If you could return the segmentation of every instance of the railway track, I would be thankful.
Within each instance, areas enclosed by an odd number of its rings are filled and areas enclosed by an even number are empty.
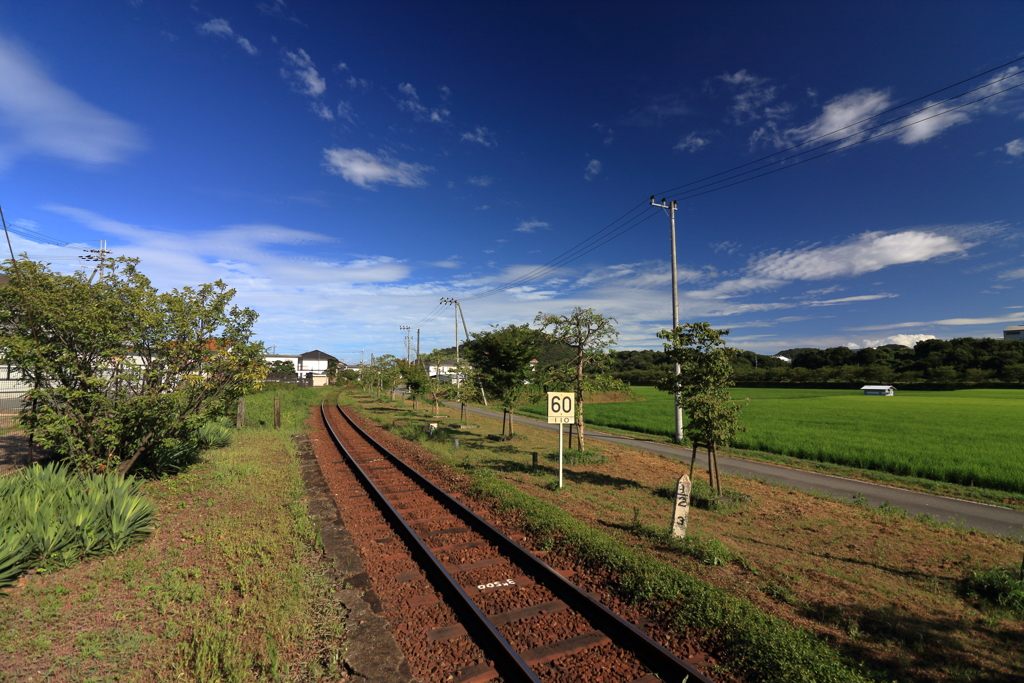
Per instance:
[[[332,476],[345,490],[334,494],[356,519],[372,522],[359,528],[368,543],[384,549],[382,571],[389,577],[388,602],[406,617],[397,628],[414,644],[410,658],[414,673],[423,680],[474,683],[492,680],[554,683],[564,681],[653,683],[657,681],[711,682],[701,673],[567,579],[571,572],[554,568],[497,529],[374,440],[340,408],[321,406],[324,425],[342,458],[330,464],[338,469]]]

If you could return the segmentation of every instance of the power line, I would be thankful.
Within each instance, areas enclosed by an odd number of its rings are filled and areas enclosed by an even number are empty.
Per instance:
[[[1023,56],[960,81],[819,136],[745,164],[672,188],[660,194],[676,197],[683,201],[737,185],[841,151],[950,113],[1023,86],[1023,82],[937,113],[830,150],[814,156],[753,176],[717,187],[713,186],[768,168],[789,162],[798,157],[861,136],[866,132],[887,126],[1016,76],[1024,75],[1020,70],[925,107],[849,135],[771,162],[756,168],[673,195],[668,193],[699,184],[778,156],[859,125],[1023,60]],[[488,297],[541,278],[623,235],[651,218],[655,213],[641,214],[624,220],[647,202],[644,201],[581,242],[544,264],[513,280],[475,295],[461,298],[466,301]],[[433,312],[426,317],[431,320],[438,316]]]

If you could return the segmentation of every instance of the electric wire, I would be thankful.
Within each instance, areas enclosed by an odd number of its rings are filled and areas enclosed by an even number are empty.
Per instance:
[[[662,194],[668,198],[675,197],[681,197],[697,190],[703,189],[721,183],[776,165],[781,164],[804,155],[830,146],[837,145],[841,143],[861,136],[868,132],[889,126],[898,121],[912,117],[938,106],[945,104],[962,96],[989,86],[1000,81],[1005,80],[1005,78],[985,85],[967,92],[930,105],[903,115],[866,128],[841,138],[837,138],[803,151],[770,162],[756,168],[741,172],[731,176],[705,184],[691,190],[687,190],[675,194],[671,194],[671,190]],[[932,119],[969,106],[1004,93],[1022,86],[1024,82],[1004,89],[978,98],[954,107],[949,108],[930,116],[913,121],[907,124],[884,132],[878,135],[872,136],[863,140],[840,147],[834,151],[838,151],[841,149],[848,149],[854,146],[883,136]],[[674,189],[678,189],[699,183],[704,181],[695,181]],[[1024,70],[1007,77],[1018,76],[1024,76]],[[832,132],[815,139],[819,139],[833,135],[836,131]],[[729,172],[728,171],[705,178],[709,179]],[[822,154],[812,158],[818,158]]]
[[[1024,71],[1019,70],[943,100],[852,134],[738,174],[686,191],[671,195],[673,191],[701,183],[799,148],[897,110],[1020,61],[1021,57],[958,82],[883,111],[799,144],[753,161],[659,193],[664,196],[682,197],[679,202],[747,182],[789,168],[892,134],[909,127],[953,112],[1023,86],[1023,82],[934,114],[830,150],[760,174],[718,187],[713,186],[768,168],[791,161],[800,156],[862,136],[866,133],[916,115],[1013,77],[1024,75]],[[467,301],[488,297],[545,276],[619,237],[653,217],[653,212],[630,226],[628,222],[615,226],[646,202],[642,202],[628,212],[589,237],[546,263],[513,280],[462,300]],[[612,232],[602,235],[614,227]]]
[[[673,196],[683,197],[677,201],[685,201],[731,187],[784,170],[796,167],[803,164],[877,139],[894,133],[904,129],[947,114],[1014,89],[1024,87],[1024,82],[992,94],[919,120],[888,130],[883,131],[877,134],[796,162],[760,174],[718,187],[712,187],[702,192],[695,191],[711,185],[695,188],[692,194],[682,193]],[[724,182],[729,179],[724,179],[710,185]],[[744,175],[753,171],[731,177],[735,178]],[[770,164],[760,168],[766,168],[774,164]],[[789,161],[789,157],[781,161]],[[819,149],[829,145],[822,145]]]
[[[657,193],[657,195],[666,196],[671,192],[744,168],[817,141],[897,110],[978,78],[1023,60],[1023,56],[982,72],[930,93],[905,102],[827,133],[765,156],[706,177]],[[1024,72],[1018,71],[997,80],[989,82],[959,95],[954,96],[935,104],[941,104],[1014,76],[1019,75]]]

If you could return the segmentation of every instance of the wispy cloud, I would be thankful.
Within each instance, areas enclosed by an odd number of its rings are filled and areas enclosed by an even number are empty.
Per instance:
[[[907,112],[893,112],[889,120],[871,118],[895,106],[890,89],[863,88],[831,99],[823,106],[821,114],[805,125],[781,130],[776,123],[770,121],[753,133],[751,140],[752,145],[764,142],[780,148],[811,141],[825,142],[842,140],[841,145],[846,146],[862,141],[868,136],[893,136],[899,143],[908,145],[930,141],[952,127],[974,121],[980,114],[1020,113],[1022,96],[1018,90],[1006,91],[1008,87],[1021,84],[1019,78],[1023,73],[1019,67],[1011,67],[991,77],[979,90],[948,102],[929,101],[915,106],[918,112],[906,117]],[[1006,153],[1011,153],[1007,144]]]
[[[291,83],[293,88],[298,92],[313,97],[318,97],[326,91],[327,84],[325,79],[320,76],[310,56],[303,49],[299,49],[295,52],[285,51],[284,56],[285,67],[280,72],[283,78]]]
[[[766,117],[777,117],[782,114],[788,113],[788,106],[778,109],[769,109],[765,107],[776,98],[776,86],[770,84],[769,79],[755,76],[744,69],[731,74],[720,75],[719,79],[731,86],[735,93],[733,103],[730,112],[736,124],[743,124]]]
[[[946,326],[958,326],[987,325],[1019,321],[1022,317],[1018,315],[1013,317],[966,318],[954,318],[938,320],[907,322],[880,325],[846,328],[850,331],[868,331],[922,327],[935,325]]]
[[[828,300],[813,300],[801,302],[801,305],[814,306],[827,306],[845,304],[863,301],[870,301],[896,297],[896,294],[882,293],[883,294],[865,295],[854,296]]]
[[[661,125],[668,120],[689,114],[690,108],[676,96],[656,97],[646,105],[631,110],[622,121],[626,125],[648,127]]]
[[[469,183],[480,187],[487,187],[493,184],[493,179],[489,176],[484,175],[482,176],[470,176],[467,180]]]
[[[17,157],[33,155],[41,155],[88,164],[106,164],[120,161],[142,147],[142,138],[136,126],[88,103],[70,90],[52,81],[31,55],[11,41],[0,36],[0,123],[0,170],[10,166]]]
[[[398,102],[398,108],[411,112],[417,120],[425,120],[436,123],[441,123],[447,120],[451,113],[446,107],[429,108],[420,102],[416,89],[411,83],[401,83],[398,87],[399,91],[407,97]]]
[[[585,180],[590,181],[602,171],[602,164],[599,160],[591,159],[586,166],[584,176]]]
[[[549,227],[549,223],[547,222],[535,220],[524,220],[520,222],[518,227],[514,229],[514,231],[528,233],[533,233],[536,229],[541,228],[545,229]]]
[[[1009,142],[1005,146],[1005,152],[1009,155],[1015,157],[1019,157],[1024,154],[1024,138],[1019,138]]]
[[[258,50],[249,40],[235,32],[230,26],[226,19],[213,19],[198,26],[197,30],[200,34],[207,35],[215,35],[233,40],[249,54],[253,56],[258,55]]]
[[[474,131],[466,132],[461,135],[461,141],[473,142],[488,147],[496,146],[495,136],[485,127],[481,126],[477,126]]]
[[[710,140],[699,136],[695,132],[691,132],[680,140],[673,148],[680,151],[688,151],[693,153],[710,144]]]
[[[373,185],[386,184],[407,187],[423,186],[427,184],[422,174],[434,170],[430,167],[416,163],[402,162],[391,158],[385,152],[375,155],[362,149],[329,148],[324,150],[325,164],[330,173],[340,175],[346,180],[358,186],[368,189],[375,189]]]
[[[962,253],[969,246],[950,236],[913,230],[889,234],[877,231],[864,233],[843,244],[832,246],[816,246],[776,252],[755,258],[748,266],[747,272],[755,277],[773,280],[813,280],[865,274],[893,265],[925,261],[944,255]]]

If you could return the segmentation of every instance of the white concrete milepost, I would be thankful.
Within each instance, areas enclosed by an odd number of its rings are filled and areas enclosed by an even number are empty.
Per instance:
[[[575,395],[571,392],[547,392],[548,424],[559,424],[559,478],[558,483],[560,490],[563,486],[563,430],[565,424],[571,424],[575,418]]]
[[[685,473],[678,481],[676,494],[672,528],[671,533],[673,537],[681,539],[685,538],[687,530],[688,516],[690,507],[691,483],[689,476]]]

